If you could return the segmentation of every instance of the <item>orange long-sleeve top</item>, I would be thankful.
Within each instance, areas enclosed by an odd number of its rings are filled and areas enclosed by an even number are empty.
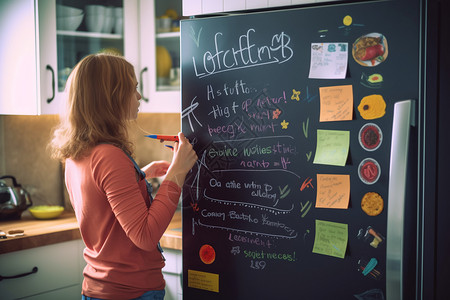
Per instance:
[[[66,160],[65,179],[67,188],[77,219],[85,246],[83,254],[87,264],[83,272],[84,278],[82,289],[83,294],[90,297],[106,299],[129,299],[138,297],[150,290],[161,290],[165,288],[165,283],[161,270],[164,266],[163,257],[157,248],[157,244],[172,219],[182,190],[176,183],[166,180],[161,185],[151,205],[145,182],[138,177],[132,161],[120,148],[107,144],[102,144],[95,147],[87,156],[75,161],[70,159]]]

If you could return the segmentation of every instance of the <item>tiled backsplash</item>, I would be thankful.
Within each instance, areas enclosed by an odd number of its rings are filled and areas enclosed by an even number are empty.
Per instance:
[[[0,116],[0,175],[12,175],[30,193],[34,205],[59,205],[64,203],[64,183],[61,165],[58,161],[51,159],[47,147],[51,137],[52,129],[58,124],[58,115],[48,116]],[[136,158],[138,164],[142,166],[153,160],[172,160],[172,151],[158,142],[145,137],[146,134],[158,133],[163,134],[177,134],[180,130],[180,114],[173,114],[140,114],[136,122],[132,123],[130,127],[130,137],[135,144]]]
[[[207,14],[235,11],[242,11],[256,9],[264,9],[274,7],[280,7],[292,5],[310,4],[313,3],[337,1],[338,0],[183,0],[183,16],[189,16]]]

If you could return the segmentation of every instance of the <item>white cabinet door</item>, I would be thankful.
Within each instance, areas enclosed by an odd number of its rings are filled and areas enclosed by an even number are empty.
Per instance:
[[[78,61],[86,55],[107,49],[118,50],[135,65],[139,67],[139,25],[138,0],[114,1],[102,1],[101,5],[110,8],[123,8],[123,17],[124,29],[123,33],[114,32],[93,32],[88,30],[86,23],[86,6],[93,3],[91,0],[82,0],[78,1],[60,0],[58,4],[68,5],[83,10],[84,18],[79,27],[74,30],[63,30],[57,26],[58,13],[56,0],[15,0],[6,1],[0,0],[0,114],[23,115],[58,114],[64,107],[66,96],[64,92],[65,82],[68,74]]]
[[[140,17],[140,67],[137,73],[140,89],[142,96],[140,111],[154,113],[180,113],[181,105],[181,100],[180,85],[170,81],[164,82],[159,78],[157,78],[157,46],[161,47],[165,54],[169,53],[172,63],[172,68],[171,72],[173,76],[177,76],[176,72],[179,70],[180,50],[180,36],[179,32],[171,32],[157,33],[157,28],[155,22],[159,16],[164,13],[166,9],[171,8],[176,10],[181,16],[181,0],[141,0],[139,9]],[[167,61],[165,56],[163,62]],[[160,61],[163,58],[159,57]]]
[[[0,114],[25,115],[52,114],[58,113],[59,103],[56,98],[56,34],[55,1],[17,0],[13,1],[0,1]]]
[[[39,58],[36,64],[37,69],[38,95],[37,103],[38,107],[38,111],[37,114],[59,114],[63,106],[64,96],[58,92],[57,79],[58,81],[57,62],[56,25],[56,6],[54,0],[39,0],[37,12],[38,18],[38,30],[36,30],[38,45],[37,51],[38,55],[35,56]]]
[[[30,272],[34,267],[38,268],[37,272],[23,277],[11,279],[5,279],[0,282],[1,299],[17,299],[50,292],[57,294],[66,293],[64,299],[81,299],[82,269],[85,265],[82,257],[82,253],[84,246],[82,239],[24,250],[4,254],[0,255],[0,275],[6,277]],[[59,299],[57,298],[46,298],[49,299]],[[66,294],[70,291],[71,294]]]
[[[163,253],[166,259],[165,263],[166,263],[165,267],[162,270],[164,278],[166,282],[166,286],[165,290],[166,294],[165,296],[165,300],[175,300],[182,299],[182,251],[178,250],[164,248],[164,252]]]
[[[64,72],[69,72],[81,57],[105,48],[118,48],[135,67],[143,98],[141,102],[140,112],[156,112],[179,113],[181,104],[180,84],[172,82],[161,83],[156,74],[156,45],[166,48],[172,57],[173,75],[179,77],[180,43],[179,32],[157,33],[155,18],[167,8],[175,8],[181,16],[181,0],[128,0],[121,2],[123,9],[123,34],[87,32],[82,22],[80,28],[74,31],[65,31],[57,28],[57,17],[56,0],[17,0],[13,1],[0,1],[0,114],[23,115],[58,114],[64,107],[66,96],[64,92],[65,78]],[[76,2],[63,0],[62,4],[76,5],[83,10],[90,2],[86,0]],[[119,2],[104,2],[104,6],[113,5],[120,5]]]
[[[23,114],[30,115],[37,114],[38,110],[36,99],[38,87],[37,86],[36,52],[37,50],[36,45],[35,24],[34,20],[35,12],[35,4],[33,0],[18,0],[14,1],[0,1],[0,114]]]

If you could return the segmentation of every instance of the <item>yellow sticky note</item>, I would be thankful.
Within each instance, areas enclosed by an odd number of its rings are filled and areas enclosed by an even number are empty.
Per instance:
[[[328,130],[317,130],[317,140],[316,151],[314,160],[314,164],[320,164],[340,166],[345,166],[348,154],[350,141],[350,131]]]
[[[320,122],[333,121],[339,121],[352,120],[353,116],[353,94],[352,85],[342,85],[344,86],[339,86],[323,87],[319,88],[320,94]]]
[[[312,252],[314,253],[337,257],[340,258],[344,258],[347,246],[348,238],[348,224],[339,223],[320,220],[316,220],[316,226],[315,239],[313,248]]]
[[[188,270],[188,287],[200,289],[219,293],[219,274],[216,274],[212,273],[193,270]]]
[[[317,187],[316,208],[327,208],[346,209],[348,208],[350,193],[350,175],[319,174],[317,174]]]

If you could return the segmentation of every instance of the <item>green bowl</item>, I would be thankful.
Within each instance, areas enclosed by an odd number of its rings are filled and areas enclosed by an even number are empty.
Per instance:
[[[64,207],[60,206],[59,206],[40,205],[42,206],[34,206],[30,208],[29,209],[30,213],[37,219],[52,219],[56,218],[61,215],[64,210]]]

